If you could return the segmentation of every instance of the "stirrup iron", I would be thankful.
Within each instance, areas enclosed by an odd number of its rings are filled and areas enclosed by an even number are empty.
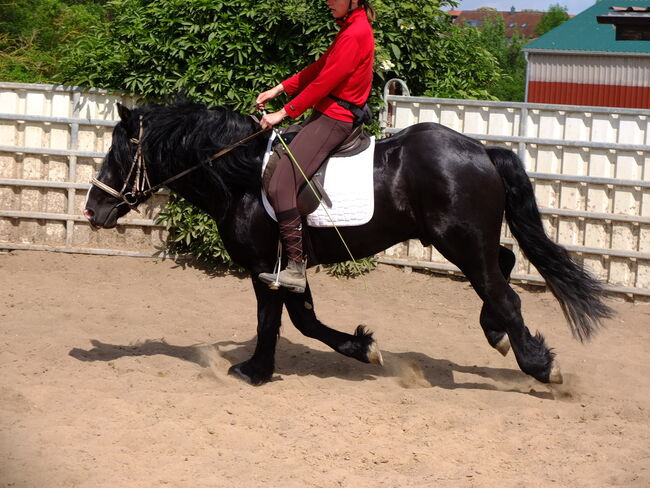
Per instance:
[[[278,251],[276,263],[273,273],[275,276],[275,280],[267,285],[272,290],[276,290],[280,289],[279,274],[281,270],[282,246],[281,241],[278,241]]]

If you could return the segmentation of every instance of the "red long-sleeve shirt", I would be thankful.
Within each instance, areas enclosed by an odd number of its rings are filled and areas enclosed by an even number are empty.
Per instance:
[[[352,12],[344,21],[337,21],[341,27],[333,42],[324,54],[315,62],[295,75],[282,82],[286,93],[292,96],[297,95],[284,108],[291,118],[296,118],[312,107],[316,110],[337,120],[352,122],[355,116],[326,95],[331,94],[359,106],[367,100],[371,89],[374,54],[374,35],[363,6]]]

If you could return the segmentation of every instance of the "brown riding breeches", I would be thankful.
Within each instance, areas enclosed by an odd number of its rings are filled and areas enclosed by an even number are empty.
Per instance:
[[[299,132],[288,146],[308,179],[313,175],[328,155],[350,135],[353,129],[353,123],[340,121],[327,116],[319,112],[314,111],[310,117],[303,123]],[[306,181],[299,170],[285,153],[279,160],[268,185],[268,197],[276,213],[279,222],[285,221],[299,217],[296,201],[297,192]]]

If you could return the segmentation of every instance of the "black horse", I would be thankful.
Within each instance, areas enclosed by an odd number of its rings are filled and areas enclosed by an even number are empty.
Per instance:
[[[541,273],[562,308],[574,335],[583,341],[613,312],[603,301],[602,285],[570,259],[566,251],[546,237],[529,179],[520,160],[510,149],[485,147],[481,143],[436,123],[419,123],[376,143],[374,160],[375,214],[367,224],[339,229],[355,257],[370,256],[400,242],[416,237],[425,245],[434,245],[446,258],[460,268],[484,303],[479,320],[489,344],[505,355],[511,346],[522,371],[543,382],[562,382],[561,373],[541,334],[531,335],[522,318],[519,297],[507,283],[516,258],[499,240],[503,214],[525,255]],[[151,195],[149,190],[192,167],[199,166],[166,186],[215,218],[224,244],[233,260],[251,273],[258,309],[257,346],[251,358],[230,368],[230,373],[256,386],[271,380],[282,309],[285,305],[294,325],[306,336],[320,340],[338,352],[365,362],[381,363],[381,355],[371,333],[359,326],[353,335],[329,328],[316,318],[309,285],[303,294],[271,289],[257,278],[259,273],[272,271],[277,257],[278,227],[263,208],[260,194],[262,154],[269,134],[261,134],[209,164],[201,165],[216,152],[260,130],[254,119],[225,109],[186,104],[174,106],[144,106],[131,110],[118,106],[121,120],[114,129],[112,145],[89,192],[84,213],[94,228],[113,228],[121,217]],[[310,266],[346,261],[349,256],[335,230],[328,228],[305,228]]]

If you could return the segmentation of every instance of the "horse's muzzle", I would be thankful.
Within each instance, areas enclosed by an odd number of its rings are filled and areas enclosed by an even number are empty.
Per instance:
[[[95,219],[95,215],[94,211],[88,208],[85,208],[83,212],[83,216],[87,219],[91,227],[91,228],[95,230],[100,228],[100,226],[96,223]]]

